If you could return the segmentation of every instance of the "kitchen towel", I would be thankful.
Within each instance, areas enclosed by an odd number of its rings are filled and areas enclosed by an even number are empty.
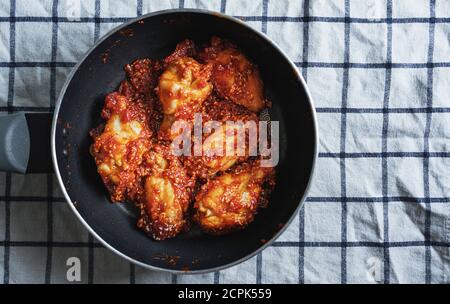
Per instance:
[[[52,111],[61,88],[72,67],[97,40],[113,28],[132,18],[146,13],[169,8],[196,8],[217,11],[238,17],[279,44],[296,64],[307,82],[316,107],[320,136],[319,157],[312,186],[304,207],[280,238],[256,257],[236,266],[219,272],[200,275],[174,275],[146,270],[121,259],[92,238],[67,206],[53,174],[24,175],[0,173],[0,283],[67,283],[68,258],[77,257],[81,264],[81,283],[450,283],[450,0],[300,0],[296,1],[280,0],[245,1],[231,0],[154,0],[81,0],[6,0],[0,2],[0,113],[23,111]]]

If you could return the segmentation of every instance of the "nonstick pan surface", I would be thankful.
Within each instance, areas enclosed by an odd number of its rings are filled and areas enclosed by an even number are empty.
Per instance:
[[[65,197],[79,219],[101,243],[119,255],[137,264],[151,269],[169,271],[175,273],[193,273],[213,271],[237,264],[253,256],[267,246],[271,245],[297,214],[306,194],[312,175],[317,152],[317,130],[314,108],[305,84],[296,67],[278,47],[265,36],[236,19],[221,14],[197,10],[170,10],[148,14],[116,28],[97,43],[73,70],[61,92],[55,111],[52,130],[52,156],[57,176]],[[125,76],[123,66],[139,58],[162,58],[170,53],[178,42],[187,38],[200,42],[209,40],[212,35],[232,40],[259,66],[267,94],[274,105],[270,111],[271,120],[280,121],[280,159],[277,171],[277,184],[267,208],[260,211],[254,222],[245,229],[225,236],[210,236],[195,228],[172,239],[159,242],[153,240],[136,228],[137,210],[130,204],[113,204],[97,172],[94,161],[89,152],[89,147],[92,142],[88,132],[101,122],[100,113],[106,94],[114,90]]]

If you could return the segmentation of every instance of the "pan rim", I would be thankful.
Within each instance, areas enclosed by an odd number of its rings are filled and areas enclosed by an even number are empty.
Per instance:
[[[257,255],[273,243],[288,227],[303,206],[315,175],[316,164],[318,157],[318,145],[319,139],[317,117],[313,100],[306,83],[298,69],[286,53],[271,39],[265,34],[254,29],[250,26],[237,18],[217,12],[203,9],[166,9],[145,14],[130,20],[112,29],[102,37],[88,50],[72,69],[65,82],[60,92],[54,111],[51,132],[51,148],[52,160],[59,186],[67,203],[83,226],[104,246],[112,252],[134,264],[150,270],[170,273],[173,274],[203,274],[222,270],[239,264]],[[111,36],[122,29],[138,21],[160,15],[171,14],[173,13],[192,13],[210,15],[221,18],[224,18],[248,29],[253,33],[261,38],[275,48],[291,67],[302,86],[305,92],[310,109],[310,114],[313,122],[314,138],[314,155],[307,185],[295,210],[281,229],[269,240],[254,251],[241,258],[229,263],[211,268],[195,270],[177,270],[159,267],[144,263],[133,258],[115,248],[98,235],[95,231],[80,214],[71,199],[65,187],[61,176],[56,153],[56,145],[55,140],[60,108],[67,89],[71,82],[73,77],[80,67],[91,53],[104,41]]]

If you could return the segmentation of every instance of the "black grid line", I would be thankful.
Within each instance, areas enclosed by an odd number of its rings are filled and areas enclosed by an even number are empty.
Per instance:
[[[47,195],[46,197],[33,196],[16,196],[11,195],[7,196],[0,196],[0,201],[5,201],[7,200],[11,203],[19,202],[42,203],[46,203],[48,199]],[[388,202],[409,202],[424,203],[427,198],[423,197],[392,196],[384,197]],[[347,196],[346,198],[347,202],[351,203],[355,203],[359,202],[364,203],[372,202],[374,203],[383,202],[383,197],[377,197],[373,196],[369,197],[355,197]],[[310,196],[305,200],[308,202],[327,202],[331,203],[335,202],[339,202],[344,198],[340,197],[324,197]],[[450,203],[450,197],[429,197],[429,203]],[[52,197],[53,203],[66,203],[65,199],[62,197]]]
[[[450,67],[450,63],[448,62],[419,63],[368,63],[346,62],[341,63],[337,62],[293,62],[298,67],[323,68],[327,68],[338,69],[342,68],[365,69],[384,69],[388,68],[393,69],[426,69],[431,67],[436,68]]]
[[[308,62],[309,38],[309,23],[307,22],[302,23],[303,29],[302,54],[302,62]],[[299,246],[299,279],[299,283],[304,283],[305,280],[304,275],[305,270],[304,261],[304,257],[305,251],[303,246]],[[299,212],[299,240],[300,242],[304,241],[305,235],[305,230],[304,232],[305,224],[305,217],[304,206]],[[309,17],[309,9],[310,5],[309,0],[304,0],[303,7],[303,16],[305,19]],[[306,83],[308,79],[308,65],[305,65],[302,69],[302,75]]]
[[[434,23],[450,23],[450,18],[445,17],[436,17],[432,18],[424,17],[413,18],[407,17],[392,18],[392,20],[385,18],[380,18],[374,19],[368,18],[346,17],[325,17],[319,16],[299,17],[277,16],[235,15],[233,16],[244,21],[263,22],[261,21],[274,23],[278,22],[285,23],[311,23],[315,22],[328,23],[354,23],[377,24],[390,22],[395,24],[400,23],[406,24],[423,23],[429,23],[430,19]],[[71,18],[58,16],[56,17],[58,23],[93,23],[97,22],[104,23],[123,23],[133,19],[133,17],[101,17],[97,18],[93,17],[82,17],[75,20]],[[52,22],[55,18],[47,16],[13,16],[9,17],[0,17],[0,22]],[[179,8],[184,8],[184,0],[179,0]]]
[[[50,242],[46,241],[0,241],[0,246],[19,247],[41,247],[64,248],[88,248],[92,245],[88,242],[58,242],[54,241]],[[99,243],[95,243],[94,248],[105,248]]]
[[[380,152],[382,153],[376,152],[349,152],[343,153],[321,152],[319,154],[319,158],[450,158],[450,152],[423,152]]]
[[[11,213],[9,197],[11,192],[11,173],[7,172],[6,174],[5,197],[5,241],[10,241],[10,236]],[[14,94],[15,72],[14,67],[9,68],[8,90],[7,109],[9,114],[11,111],[11,107],[13,106]],[[4,273],[3,284],[9,284],[10,274],[10,246],[4,246]],[[10,23],[10,60],[15,62],[15,24]],[[16,3],[15,0],[10,0],[10,17],[15,16]]]
[[[287,23],[288,22],[292,22],[296,23],[300,22],[304,22],[341,23],[358,23],[375,24],[392,22],[393,23],[402,23],[406,24],[421,23],[429,23],[431,19],[436,23],[450,23],[450,18],[427,18],[428,17],[416,18],[403,17],[397,18],[392,18],[392,21],[387,18],[379,18],[373,19],[369,18],[347,17],[333,17],[311,16],[306,18],[302,17],[274,16],[268,16],[264,17],[260,16],[234,16],[245,21],[252,21],[281,22]]]
[[[135,265],[132,263],[130,263],[130,281],[129,279],[130,284],[134,284],[136,283],[135,272]]]
[[[11,173],[7,172],[5,182],[5,198],[6,196],[5,203],[5,235],[4,240],[5,238],[4,251],[4,271],[3,284],[9,284],[9,271],[10,245],[9,246],[10,238],[10,234],[11,216],[10,202],[8,198],[11,191]]]
[[[53,173],[48,173],[47,178],[47,241],[52,243],[53,239],[53,204],[52,200],[53,194]],[[57,56],[58,27],[58,25],[56,18],[54,18],[52,25],[51,57],[51,61],[55,63]],[[50,69],[50,104],[52,107],[55,106],[56,100],[56,67],[52,66]],[[52,247],[47,247],[47,259],[45,273],[45,283],[48,284],[51,282],[52,265],[53,251]],[[58,0],[53,0],[52,7],[52,15],[53,17],[58,17]]]
[[[261,284],[262,282],[262,252],[261,252],[257,254],[256,259],[256,284]]]
[[[143,4],[142,0],[137,0],[137,16],[141,16],[143,13]]]
[[[347,109],[324,107],[317,107],[315,112],[322,113],[342,113],[367,114],[393,113],[398,114],[404,114],[427,113],[450,113],[450,107],[443,107],[425,108],[421,107],[417,108],[391,108],[387,109],[383,108],[345,108]]]
[[[19,62],[15,61],[7,62],[0,62],[0,67],[19,68],[24,68],[31,67],[29,68],[40,67],[71,67],[75,66],[76,63],[70,62],[59,62],[55,61],[45,62]]]
[[[310,196],[305,200],[308,202],[327,202],[331,203],[336,202],[340,202],[345,199],[349,203],[382,203],[384,199],[390,202],[399,202],[420,203],[424,203],[427,199],[431,203],[450,203],[450,197],[428,197],[430,198],[422,197],[410,197],[402,196],[380,197],[348,197],[350,196],[344,197],[316,197]]]
[[[347,203],[345,198],[346,196],[346,162],[344,157],[340,159],[341,196],[344,198],[341,203],[341,242],[347,242]],[[349,61],[350,55],[350,23],[348,19],[345,24],[344,37],[344,63]],[[349,72],[349,68],[344,68],[343,71],[342,94],[342,101],[341,106],[344,110],[347,106]],[[346,112],[341,113],[340,148],[340,152],[345,154],[346,142],[346,131],[347,125],[346,123],[347,119]],[[341,283],[345,284],[347,281],[347,254],[346,247],[342,247],[341,252]],[[350,18],[350,0],[345,0],[345,14],[346,18]]]
[[[94,240],[95,242],[93,235],[90,233],[88,233],[88,244],[89,242],[88,251],[88,283],[93,285],[94,281],[94,251],[95,245]],[[100,33],[100,20],[101,8],[100,6],[101,4],[99,0],[95,0],[95,17],[94,38],[94,43],[98,41]]]
[[[220,7],[220,12],[223,14],[227,13],[226,12],[226,0],[221,0]]]
[[[47,196],[41,196],[43,197],[37,196],[23,196],[3,195],[5,196],[0,196],[0,201],[4,201],[8,200],[11,202],[47,202],[48,198]],[[52,197],[52,201],[55,203],[66,203],[65,199],[61,197]]]
[[[215,273],[214,271],[214,276],[213,280],[214,284],[219,284],[220,282],[220,271],[216,271]],[[221,0],[220,5],[220,12],[223,14],[227,13],[226,12],[226,0]]]
[[[12,111],[14,96],[14,89],[15,75],[15,71],[14,67],[9,67],[9,75],[8,92],[7,107],[6,109],[10,114]],[[10,44],[10,59],[13,63],[15,60],[15,23],[11,22],[10,24],[9,22],[10,30],[10,38],[9,36]],[[11,0],[10,3],[10,16],[14,16],[15,12],[15,0]]]
[[[265,34],[267,34],[267,21],[265,17],[267,17],[268,13],[269,0],[263,0],[262,3],[262,12],[261,27],[261,31]],[[262,262],[263,264],[262,256],[262,252],[259,252],[256,257],[256,284],[261,284],[262,278]]]
[[[135,264],[130,262],[130,284],[135,284],[136,282],[136,266]],[[136,14],[138,17],[142,15],[142,4],[143,6],[142,0],[136,0]]]
[[[298,274],[298,282],[301,284],[305,283],[305,251],[304,246],[299,246],[298,249],[299,257],[298,261],[299,265],[298,264],[299,269]],[[305,240],[305,207],[303,206],[300,210],[298,215],[299,219],[299,242],[304,242]]]
[[[340,113],[367,114],[378,114],[386,112],[386,113],[405,114],[428,113],[450,113],[450,108],[446,107],[422,108],[424,107],[414,108],[391,108],[387,109],[379,108],[349,108],[343,109],[339,108],[317,107],[315,112],[322,113]]]
[[[384,69],[388,68],[395,69],[417,69],[440,68],[450,67],[450,62],[413,63],[365,63],[349,62],[345,63],[335,62],[325,62],[304,61],[300,62],[293,62],[299,68],[325,68],[338,69],[342,68],[365,69]],[[43,61],[36,62],[28,61],[18,61],[4,62],[0,62],[0,67],[50,67],[54,66],[59,67],[75,67],[76,62]]]
[[[97,243],[94,243],[94,238],[89,232],[88,235],[88,280],[88,284],[93,284],[94,280],[94,248],[96,248]]]
[[[226,0],[221,0],[220,7],[220,12],[223,14],[227,13],[226,12]],[[219,284],[220,282],[220,271],[216,271],[215,273],[214,271],[214,280],[213,278],[214,284]]]
[[[389,242],[389,206],[387,198],[388,196],[388,168],[387,159],[388,141],[389,119],[389,112],[383,110],[382,144],[382,153],[381,157],[382,163],[382,185],[383,207],[383,236],[384,242]],[[383,100],[383,109],[389,109],[391,82],[391,78],[392,72],[389,64],[392,62],[392,24],[388,22],[387,27],[387,36],[386,61],[389,67],[385,71],[384,97]],[[390,278],[390,264],[389,247],[384,247],[383,256],[384,254],[384,282],[389,284]],[[392,19],[392,0],[387,0],[386,13],[388,19]]]
[[[387,109],[381,108],[353,108],[349,107],[345,109],[339,108],[320,107],[316,107],[316,113],[334,113],[341,114],[339,113],[362,114],[378,114],[386,112],[386,113],[405,114],[428,113],[450,113],[450,107],[444,107],[422,108],[391,108]],[[54,106],[47,107],[37,106],[15,106],[11,105],[10,107],[6,106],[0,106],[0,111],[8,111],[12,112],[19,111],[35,112],[50,111],[54,111]]]
[[[316,112],[321,113],[340,113],[363,114],[379,114],[385,112],[389,113],[402,114],[429,113],[450,113],[450,107],[417,108],[391,108],[387,109],[379,108],[348,108],[344,109],[338,108],[334,108],[316,107]],[[5,111],[14,112],[18,111],[35,112],[50,112],[54,110],[54,106],[47,107],[35,106],[37,107],[29,106],[15,106],[11,105],[10,107],[6,106],[0,106],[0,111],[7,112]]]
[[[21,17],[0,17],[0,22],[26,23],[56,22],[61,23],[98,23],[96,22],[103,23],[118,23],[118,24],[126,22],[134,18],[130,17],[82,17],[75,19],[68,17],[61,17],[59,16],[55,18],[54,17],[26,16]]]
[[[392,248],[395,247],[420,247],[429,246],[442,247],[446,248],[450,247],[450,243],[446,242],[426,241],[414,241],[392,242],[371,242],[367,241],[327,242],[310,242],[307,241],[303,242],[274,242],[270,247],[295,247],[299,246],[310,247],[340,248],[359,247],[381,248],[388,247]]]
[[[50,68],[50,107],[54,108],[56,101],[56,65],[51,65]],[[56,62],[57,58],[57,54],[58,32],[58,23],[55,19],[52,24],[52,30],[51,53],[51,62]],[[55,18],[58,14],[58,0],[53,0],[52,10],[52,14]]]
[[[330,241],[304,241],[300,242],[294,241],[276,241],[269,245],[269,247],[279,247],[283,248],[303,246],[304,247],[323,247],[327,248],[342,247],[373,247],[377,248],[388,247],[416,247],[433,246],[437,247],[450,248],[450,242],[430,241],[403,241],[385,242],[363,241],[349,241],[345,242],[337,241],[338,242]],[[49,247],[56,248],[90,248],[91,246],[94,248],[105,248],[101,243],[94,243],[93,246],[88,242],[63,242],[31,241],[0,241],[0,246],[18,247],[43,248]]]
[[[424,233],[425,241],[430,241],[431,237],[431,205],[429,202],[430,193],[429,180],[429,158],[423,158],[423,178],[425,202],[425,229]],[[435,0],[430,0],[429,10],[430,12],[429,33],[428,50],[427,58],[428,62],[433,62],[434,46],[435,25],[433,19],[435,15]],[[433,69],[428,67],[427,74],[427,107],[432,109],[433,101]],[[426,245],[425,248],[425,283],[431,283],[431,247]],[[426,122],[424,138],[424,150],[426,154],[429,150],[429,140],[431,128],[432,114],[431,112],[427,112],[426,117]]]
[[[268,10],[269,0],[263,0],[262,3],[262,14],[261,27],[261,31],[265,34],[267,34],[267,20]]]
[[[48,195],[47,204],[47,242],[53,242],[53,204],[52,200],[53,184],[53,174],[47,174],[47,191]],[[52,265],[53,249],[50,245],[47,249],[47,257],[45,273],[45,283],[47,284],[51,283]]]
[[[450,62],[433,62],[435,25],[439,23],[450,23],[450,18],[435,18],[435,0],[430,0],[430,18],[392,18],[392,0],[387,1],[386,18],[372,19],[350,17],[350,0],[345,0],[345,17],[327,17],[309,16],[310,1],[306,0],[303,4],[304,13],[302,17],[267,16],[269,1],[262,1],[263,7],[261,16],[236,16],[245,21],[261,21],[261,31],[266,32],[271,23],[284,22],[298,22],[303,31],[302,50],[302,60],[295,63],[307,81],[308,69],[343,69],[342,107],[315,107],[318,113],[335,113],[341,116],[341,134],[339,151],[323,151],[319,152],[319,158],[334,158],[339,161],[341,180],[341,196],[311,196],[306,199],[306,203],[327,203],[341,205],[341,234],[340,241],[332,242],[311,242],[305,234],[304,208],[299,212],[299,240],[290,242],[276,241],[270,247],[298,248],[298,282],[303,283],[305,279],[304,253],[306,248],[323,247],[341,249],[341,283],[347,283],[347,248],[354,247],[381,248],[385,256],[384,277],[386,283],[390,282],[389,248],[398,248],[420,247],[425,249],[425,262],[424,275],[426,283],[431,283],[433,276],[431,265],[431,247],[450,248],[450,242],[432,242],[431,233],[431,208],[433,204],[450,204],[450,197],[430,197],[430,160],[450,158],[450,151],[430,151],[430,133],[433,113],[450,113],[450,107],[433,107],[433,68],[450,68]],[[18,111],[41,112],[53,112],[56,98],[56,68],[61,67],[73,67],[75,62],[57,61],[56,55],[57,35],[57,24],[75,22],[59,16],[52,8],[52,17],[16,17],[15,1],[11,0],[10,17],[0,17],[0,22],[10,23],[10,62],[0,62],[0,67],[9,69],[7,106],[0,106],[0,111],[12,113]],[[4,247],[4,283],[10,282],[10,252],[12,247],[38,247],[47,249],[47,260],[45,274],[45,282],[51,282],[53,248],[86,248],[89,252],[89,283],[94,283],[94,249],[103,247],[90,234],[87,242],[54,242],[53,237],[53,204],[65,202],[64,198],[53,195],[53,175],[47,174],[47,196],[25,196],[11,195],[11,174],[6,174],[4,196],[0,196],[0,201],[5,201],[5,240],[0,242],[0,247]],[[15,62],[15,29],[18,22],[49,22],[53,23],[52,34],[52,61],[32,62]],[[350,23],[378,24],[387,24],[387,51],[386,62],[378,63],[350,62]],[[18,202],[46,203],[48,217],[47,240],[43,242],[16,242],[11,239],[11,205]],[[343,62],[313,62],[308,60],[309,44],[309,24],[314,22],[329,23],[342,23],[345,28],[345,49]],[[392,108],[389,106],[392,69],[424,69],[427,73],[427,98],[425,107]],[[382,203],[383,207],[384,239],[379,242],[351,242],[347,240],[347,208],[349,203],[372,204]],[[383,106],[379,108],[357,108],[347,107],[348,75],[355,69],[381,69],[385,71]],[[381,152],[346,152],[345,140],[347,128],[346,120],[347,114],[383,114],[382,143]],[[50,106],[46,107],[14,106],[15,68],[34,68],[37,67],[50,68]],[[405,63],[401,62],[392,62],[392,24],[415,24],[423,24],[428,27],[428,52],[426,62]],[[390,242],[389,237],[389,204],[399,202],[425,205],[425,224],[424,241],[412,241]],[[425,130],[423,140],[424,146],[423,151],[389,151],[387,143],[389,130],[389,117],[391,113],[400,114],[410,114],[421,113],[426,114]],[[423,164],[423,172],[424,190],[423,197],[389,196],[388,189],[390,177],[387,168],[389,158],[418,158]],[[382,183],[381,196],[348,196],[347,190],[346,162],[348,158],[354,159],[359,158],[365,159],[374,158],[381,159]],[[100,12],[100,0],[95,0],[95,16],[81,18],[80,23],[94,23],[94,40],[98,41],[102,24],[113,23],[120,23],[133,19],[129,17],[101,17]],[[261,272],[265,257],[261,253],[256,256],[256,283],[261,283],[265,274]],[[130,283],[135,283],[135,264],[129,263]],[[142,0],[136,0],[136,16],[142,15]],[[227,4],[226,0],[220,0],[220,11],[225,12]],[[220,272],[215,272],[213,276],[214,283],[220,283]],[[173,274],[171,282],[178,283],[178,276]],[[178,5],[184,8],[184,1],[180,0]],[[53,5],[59,1],[55,0]]]
[[[54,107],[41,107],[21,106],[12,106],[8,107],[0,107],[0,111],[5,112],[11,113],[19,111],[26,112],[52,112],[54,111]]]
[[[94,20],[95,24],[94,29],[94,42],[96,42],[98,40],[100,31],[100,23],[101,23],[100,19],[101,13],[100,0],[95,0],[95,16]]]
[[[174,274],[172,274],[172,282],[173,284],[177,284],[178,280],[178,275]],[[184,0],[179,0],[179,3],[178,4],[179,8],[184,8],[185,2],[184,4]]]
[[[340,114],[340,113],[363,114],[379,114],[385,112],[389,113],[402,114],[430,113],[450,113],[450,107],[444,107],[422,108],[392,108],[388,109],[378,108],[353,108],[349,107],[345,109],[337,108],[320,107],[316,107],[316,113],[335,113]],[[14,112],[18,111],[37,112],[50,112],[54,110],[53,106],[48,107],[36,106],[0,106],[0,111],[5,111]]]
[[[218,271],[214,272],[213,283],[215,284],[219,284],[220,282],[220,273],[221,272]]]

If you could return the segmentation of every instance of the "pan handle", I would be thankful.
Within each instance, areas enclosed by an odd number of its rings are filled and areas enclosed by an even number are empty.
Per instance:
[[[20,173],[46,173],[53,172],[51,159],[50,136],[52,117],[52,113],[24,113],[17,113],[0,116],[0,171]]]

